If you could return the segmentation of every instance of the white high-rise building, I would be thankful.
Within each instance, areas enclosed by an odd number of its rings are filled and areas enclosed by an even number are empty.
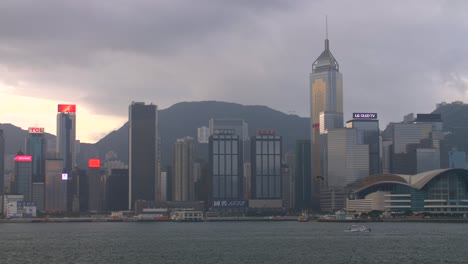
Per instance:
[[[208,144],[209,142],[209,136],[211,135],[210,132],[210,128],[205,126],[203,126],[197,129],[198,142],[202,144]]]

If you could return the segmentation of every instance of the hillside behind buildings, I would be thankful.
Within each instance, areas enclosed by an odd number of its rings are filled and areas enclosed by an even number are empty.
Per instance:
[[[283,146],[284,152],[293,150],[295,141],[299,139],[309,139],[309,118],[301,117],[283,113],[265,106],[252,106],[216,101],[204,101],[200,102],[181,102],[158,112],[162,162],[163,166],[171,164],[172,156],[172,144],[179,138],[189,136],[194,138],[197,155],[201,158],[207,158],[207,144],[197,144],[197,127],[207,126],[210,118],[235,118],[242,119],[248,123],[250,136],[254,135],[256,130],[263,129],[276,130],[283,138]],[[444,124],[444,130],[447,131],[446,138],[450,145],[461,151],[468,152],[468,104],[456,102],[448,104],[442,104],[431,113],[441,113]],[[114,151],[120,160],[128,163],[128,121],[120,129],[113,131],[94,144],[80,143],[79,167],[85,167],[87,158],[96,157],[104,159],[107,152]],[[0,124],[0,129],[4,129],[5,139],[6,155],[14,155],[20,150],[24,151],[24,143],[28,132],[11,124]],[[52,139],[55,135],[46,134],[46,138]]]

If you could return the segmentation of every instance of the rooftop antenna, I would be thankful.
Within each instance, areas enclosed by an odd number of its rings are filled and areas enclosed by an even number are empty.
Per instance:
[[[326,14],[326,33],[325,46],[325,50],[329,50],[329,46],[328,33],[328,17]]]
[[[326,39],[328,39],[328,20],[327,17],[328,17],[326,14]]]

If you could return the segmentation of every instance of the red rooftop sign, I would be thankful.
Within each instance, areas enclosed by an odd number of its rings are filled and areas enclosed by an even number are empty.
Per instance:
[[[88,164],[89,168],[99,168],[101,167],[101,163],[100,159],[89,159]]]
[[[31,127],[27,130],[29,130],[29,133],[44,133],[45,131],[45,129],[43,128],[33,127]]]
[[[59,104],[58,107],[58,112],[67,113],[75,113],[76,111],[76,105],[72,104]]]

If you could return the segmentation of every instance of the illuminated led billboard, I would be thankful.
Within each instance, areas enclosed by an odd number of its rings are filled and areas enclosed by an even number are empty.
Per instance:
[[[76,111],[76,105],[72,104],[59,104],[58,107],[58,112],[65,113],[75,113]]]
[[[377,113],[353,113],[353,118],[356,119],[377,119],[378,117],[377,118]]]
[[[101,164],[101,163],[100,159],[89,159],[88,163],[88,167],[91,168],[100,168]]]
[[[68,173],[62,173],[62,180],[68,180]]]
[[[17,155],[16,157],[15,155],[14,161],[17,162],[32,162],[32,156],[28,155]]]
[[[45,131],[45,129],[43,128],[33,127],[31,127],[28,129],[29,133],[44,133]]]

